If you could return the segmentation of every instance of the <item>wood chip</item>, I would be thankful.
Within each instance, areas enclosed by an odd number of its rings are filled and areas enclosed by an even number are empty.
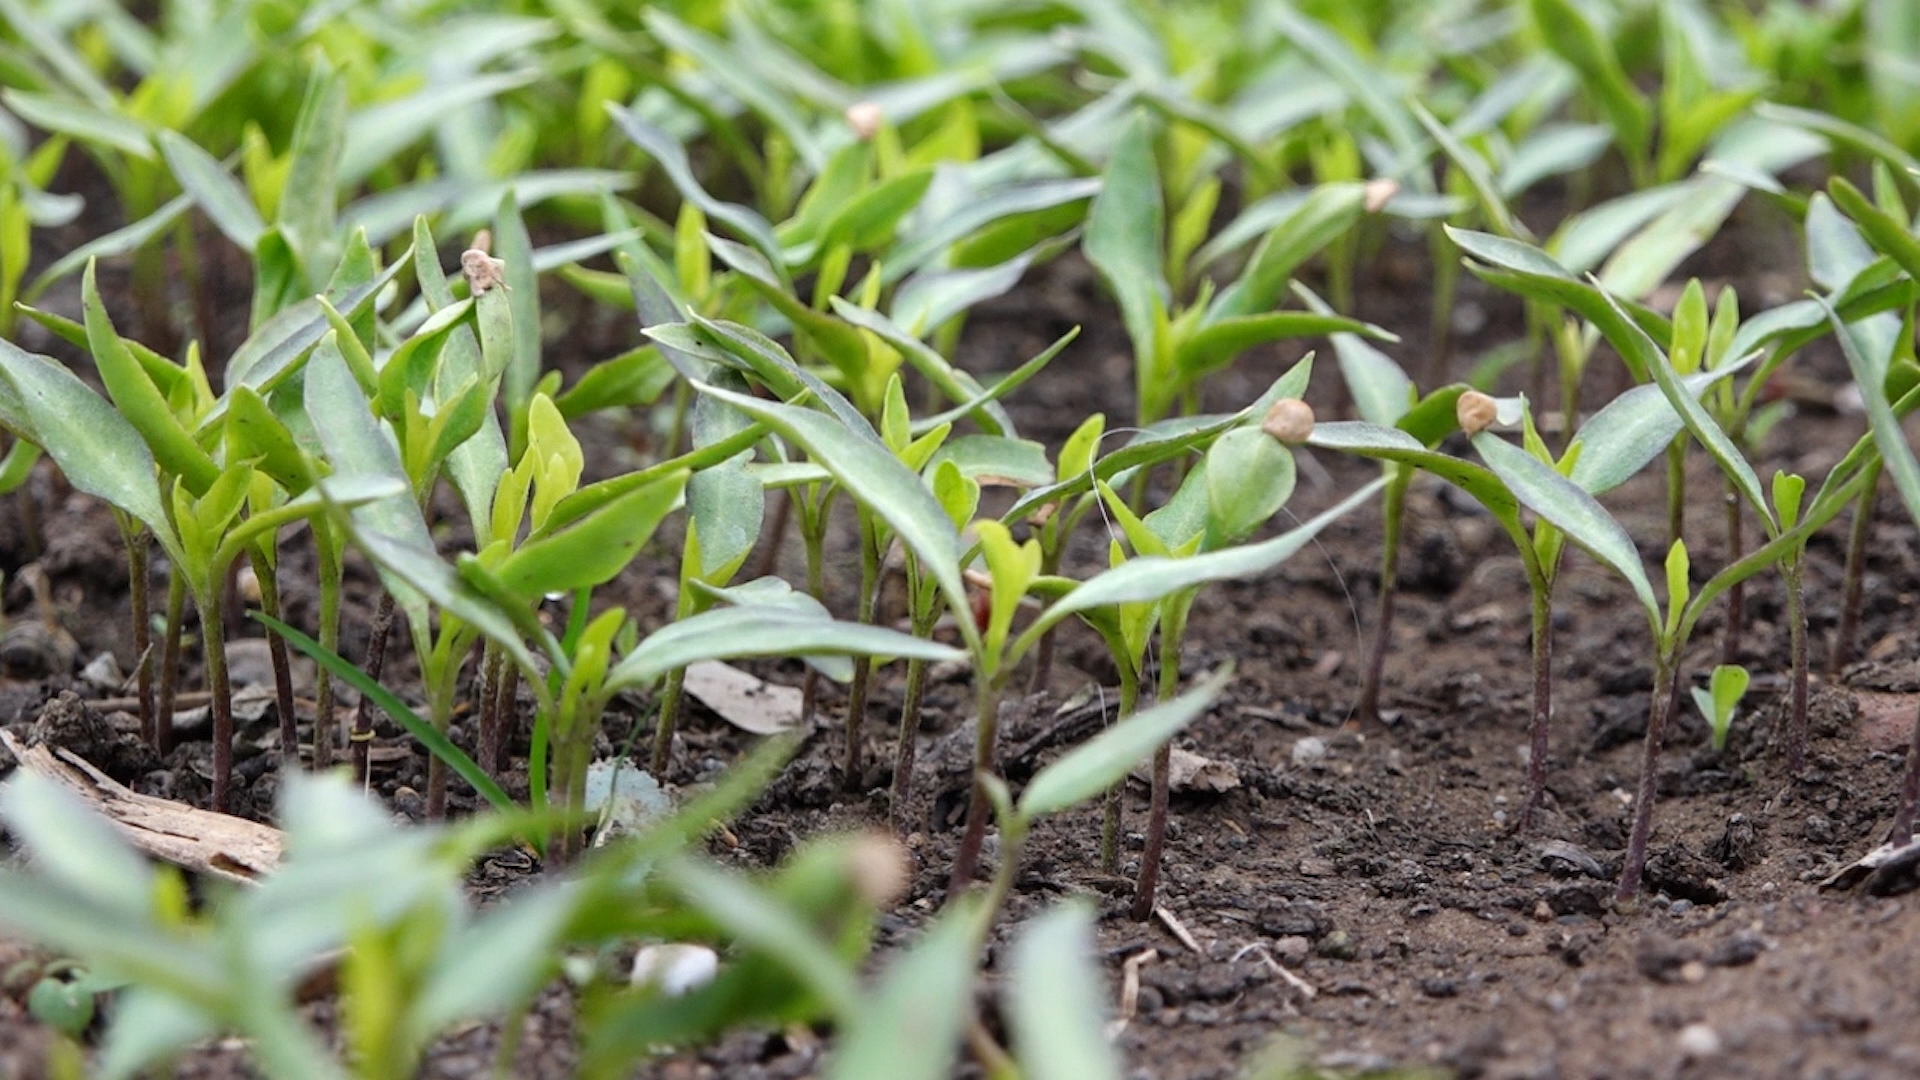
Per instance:
[[[685,691],[729,723],[750,733],[765,736],[787,731],[800,722],[803,693],[798,688],[767,682],[722,662],[704,661],[687,666],[684,684]]]
[[[1106,1036],[1110,1041],[1122,1034],[1137,1012],[1140,984],[1140,968],[1158,958],[1158,950],[1148,948],[1129,957],[1123,962],[1122,983],[1116,1017],[1106,1026]]]
[[[134,846],[145,853],[193,871],[243,883],[253,883],[277,866],[282,857],[283,833],[271,826],[133,792],[70,751],[40,745],[28,747],[12,733],[0,728],[0,740],[23,766],[61,783],[113,822]]]
[[[1195,954],[1204,956],[1205,954],[1198,942],[1180,920],[1169,910],[1162,906],[1155,906],[1154,914],[1182,945]]]

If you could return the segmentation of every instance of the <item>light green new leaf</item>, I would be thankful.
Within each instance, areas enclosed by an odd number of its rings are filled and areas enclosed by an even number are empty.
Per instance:
[[[514,550],[494,572],[499,581],[529,603],[537,603],[542,596],[605,584],[626,567],[677,503],[687,483],[688,473],[680,470],[626,493],[562,529],[534,539]]]
[[[1040,771],[1021,793],[1017,811],[1024,820],[1034,821],[1092,799],[1112,786],[1186,726],[1205,713],[1232,679],[1232,665],[1226,665],[1204,678],[1181,695],[1138,712],[1110,726]]]
[[[105,310],[97,288],[94,264],[89,262],[83,278],[82,295],[89,346],[107,392],[121,412],[151,448],[154,459],[166,470],[182,479],[195,494],[203,494],[218,479],[221,470],[208,453],[194,441],[138,361],[115,330]]]
[[[1095,947],[1093,911],[1083,902],[1067,902],[1022,926],[1013,948],[1010,1016],[1016,1057],[1029,1080],[1117,1080],[1121,1075],[1121,1061],[1104,1032],[1105,988],[1101,972],[1092,961]]]

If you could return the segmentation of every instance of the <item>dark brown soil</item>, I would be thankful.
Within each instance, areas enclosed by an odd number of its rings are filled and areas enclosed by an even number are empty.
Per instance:
[[[1137,1009],[1120,1040],[1137,1077],[1229,1077],[1275,1036],[1297,1037],[1321,1063],[1356,1070],[1427,1064],[1466,1078],[1905,1077],[1920,1075],[1920,1011],[1911,961],[1920,945],[1914,900],[1819,891],[1818,882],[1882,838],[1920,689],[1920,644],[1906,614],[1920,585],[1914,530],[1889,496],[1875,526],[1857,664],[1815,686],[1813,745],[1803,776],[1788,777],[1770,738],[1779,716],[1788,651],[1777,582],[1753,583],[1743,657],[1757,676],[1728,750],[1714,753],[1690,708],[1668,740],[1647,895],[1630,911],[1609,903],[1622,855],[1650,688],[1647,627],[1626,589],[1587,559],[1569,558],[1556,617],[1556,704],[1548,811],[1535,835],[1517,835],[1528,697],[1526,585],[1505,536],[1452,491],[1424,482],[1414,489],[1382,728],[1355,731],[1348,721],[1376,599],[1379,511],[1356,512],[1269,580],[1211,588],[1196,603],[1181,668],[1192,675],[1232,660],[1237,677],[1225,699],[1177,745],[1230,767],[1239,784],[1224,793],[1176,795],[1163,889],[1167,923],[1126,919],[1128,881],[1098,873],[1096,812],[1072,812],[1038,830],[998,935],[1069,894],[1094,898],[1109,979],[1140,954]],[[1084,336],[1011,402],[1025,434],[1054,444],[1090,410],[1106,411],[1111,429],[1131,420],[1131,359],[1117,319],[1084,264],[1065,260],[972,318],[959,357],[976,370],[1006,370],[1076,323]],[[85,660],[106,649],[128,664],[125,565],[105,509],[44,474],[33,485],[57,601]],[[839,794],[836,732],[823,726],[717,854],[749,865],[777,860],[801,837],[882,822],[887,769],[877,765],[861,798]],[[912,846],[919,866],[911,896],[884,924],[883,949],[908,941],[937,905],[954,845],[964,776],[941,740],[969,740],[966,676],[932,685]],[[1421,242],[1390,240],[1361,283],[1359,313],[1404,335],[1397,357],[1413,371],[1425,362],[1429,272]],[[749,1031],[648,1067],[646,1076],[805,1076],[818,1072],[831,1036]],[[1017,784],[1055,753],[1056,706],[1112,679],[1097,638],[1071,630],[1063,636],[1048,698],[1015,704],[1010,775]],[[1741,219],[1689,270],[1734,279],[1750,312],[1794,294],[1798,280],[1765,221]],[[1862,430],[1861,420],[1810,404],[1777,432],[1758,465],[1820,476]],[[571,1006],[556,989],[529,1019],[515,1076],[568,1075]],[[1517,333],[1518,304],[1465,281],[1454,369]],[[1837,618],[1843,523],[1815,541],[1807,583],[1817,671]],[[704,780],[746,748],[744,736],[697,715],[678,742],[672,781]],[[1665,548],[1664,482],[1654,470],[1608,498],[1650,559]],[[1718,482],[1697,459],[1688,524],[1697,576],[1719,566],[1725,551]],[[208,744],[196,741],[168,761],[122,764],[136,786],[203,801]],[[29,724],[58,690],[114,696],[60,672],[0,682],[0,722]],[[608,596],[657,621],[666,612],[673,560],[655,553],[639,560]],[[1288,509],[1304,518],[1371,476],[1371,465],[1321,456]],[[498,1033],[481,1026],[442,1041],[424,1075],[453,1078],[486,1074]],[[1210,383],[1208,406],[1229,409],[1251,398],[1297,354],[1273,348]],[[13,1003],[0,998],[0,1058],[33,1076],[41,1038]],[[889,762],[899,674],[880,680],[868,761]],[[306,554],[292,543],[285,567],[293,622],[312,620]],[[181,1076],[244,1076],[243,1055],[230,1046],[194,1055]],[[0,558],[11,582],[30,554],[20,516],[0,517]],[[249,764],[241,807],[262,813],[276,784],[269,753]],[[609,424],[590,424],[592,470],[641,440]],[[378,773],[385,792],[424,783],[425,759],[416,751]],[[1720,626],[1709,618],[1686,656],[1690,678],[1716,663]],[[372,580],[357,573],[346,652],[362,648]],[[1126,874],[1138,860],[1145,789],[1129,792]],[[1090,571],[1105,544],[1094,521],[1079,538],[1069,570]],[[602,323],[584,355],[607,355],[632,328]],[[1316,406],[1335,410],[1332,364],[1314,378]],[[609,748],[625,742],[637,715],[609,718]],[[1815,351],[1799,370],[1833,379],[1834,358]],[[778,568],[800,576],[796,544]],[[9,591],[7,611],[26,612],[26,597]],[[402,649],[394,681],[412,677]]]

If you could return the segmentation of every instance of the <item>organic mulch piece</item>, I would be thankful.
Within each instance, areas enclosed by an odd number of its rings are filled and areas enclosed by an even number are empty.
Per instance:
[[[72,752],[43,745],[27,746],[11,732],[0,729],[0,742],[27,768],[62,783],[117,825],[140,851],[190,870],[242,883],[253,883],[280,863],[283,833],[271,826],[138,793],[124,787]]]

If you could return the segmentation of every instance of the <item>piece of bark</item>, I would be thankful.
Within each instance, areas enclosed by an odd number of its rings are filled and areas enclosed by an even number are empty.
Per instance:
[[[131,791],[73,753],[43,745],[27,746],[11,732],[0,728],[0,740],[25,767],[61,783],[114,823],[134,846],[145,853],[193,871],[243,883],[254,883],[280,863],[284,834],[270,826]]]

